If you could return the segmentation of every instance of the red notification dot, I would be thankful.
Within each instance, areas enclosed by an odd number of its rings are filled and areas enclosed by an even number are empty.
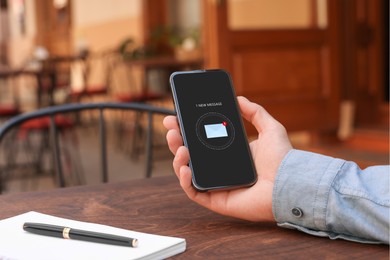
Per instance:
[[[228,122],[224,121],[221,123],[225,126],[227,126],[227,123]]]

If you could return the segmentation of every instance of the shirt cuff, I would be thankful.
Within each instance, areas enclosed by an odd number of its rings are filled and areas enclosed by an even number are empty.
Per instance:
[[[300,230],[311,234],[315,233],[320,236],[324,236],[326,234],[317,231],[327,231],[326,226],[326,213],[330,189],[333,181],[345,161],[322,155],[293,149],[286,156],[282,162],[275,180],[273,195],[273,212],[276,222],[281,226],[300,229]]]

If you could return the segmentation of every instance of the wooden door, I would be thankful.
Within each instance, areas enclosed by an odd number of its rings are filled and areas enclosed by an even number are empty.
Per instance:
[[[4,0],[0,0],[0,65],[8,65],[8,59],[7,55],[8,51],[7,41],[10,35],[9,28],[8,6],[8,2]]]
[[[203,23],[205,64],[207,68],[223,68],[231,72],[238,96],[243,95],[262,105],[290,131],[304,130],[323,131],[336,131],[338,124],[338,118],[340,95],[339,25],[340,17],[337,6],[337,0],[302,0],[296,1],[284,0],[268,0],[272,3],[287,4],[306,4],[306,21],[303,27],[298,20],[296,25],[290,26],[289,22],[281,26],[267,25],[259,28],[250,24],[243,27],[232,25],[232,19],[237,16],[256,20],[256,16],[267,15],[267,11],[261,10],[261,3],[267,1],[203,0]],[[326,17],[319,17],[318,10],[322,2]],[[259,10],[243,6],[249,2],[253,3]],[[254,128],[248,128],[249,135],[254,133]],[[285,14],[293,13],[295,9],[287,10]]]
[[[43,46],[48,49],[49,53],[53,56],[64,56],[73,54],[72,37],[71,31],[72,27],[71,0],[62,1],[44,0],[36,1],[37,40],[37,44]]]
[[[388,128],[389,124],[389,66],[388,54],[389,48],[388,40],[389,34],[389,0],[344,0],[341,7],[343,15],[343,31],[342,35],[343,43],[343,98],[350,101],[355,109],[354,114],[354,121],[355,127],[362,128],[367,128],[376,127],[382,125]]]

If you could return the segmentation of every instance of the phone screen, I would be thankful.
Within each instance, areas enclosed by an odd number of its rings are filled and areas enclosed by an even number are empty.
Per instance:
[[[171,75],[170,81],[179,122],[185,145],[188,147],[190,155],[190,164],[193,174],[192,181],[195,188],[199,190],[207,190],[248,186],[254,184],[257,178],[241,117],[231,79],[228,73],[222,70],[201,70],[203,71],[176,72]]]

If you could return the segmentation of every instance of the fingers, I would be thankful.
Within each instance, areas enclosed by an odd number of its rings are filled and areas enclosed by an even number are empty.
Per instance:
[[[180,170],[183,166],[187,166],[189,162],[189,153],[187,148],[183,146],[180,146],[177,150],[176,154],[173,161],[173,167],[174,171],[179,179],[180,179]]]
[[[248,121],[253,124],[256,129],[259,133],[263,130],[264,127],[266,127],[271,124],[277,122],[263,107],[255,103],[249,101],[247,98],[241,96],[237,98],[241,111],[243,117]]]
[[[177,151],[176,155],[173,161],[173,167],[176,174],[179,179],[180,185],[189,198],[194,201],[201,205],[210,208],[209,193],[201,193],[196,190],[192,185],[192,173],[190,167],[188,166],[189,160],[189,153],[187,147],[181,146]]]
[[[168,130],[166,137],[170,151],[175,155],[177,151],[178,148],[183,145],[183,141],[182,137],[180,133],[179,126],[178,124],[175,116],[168,116],[164,118],[163,123],[163,124]]]
[[[184,191],[188,197],[190,199],[204,207],[212,209],[210,207],[210,195],[209,193],[205,193],[199,192],[193,187],[192,182],[192,173],[190,168],[186,165],[185,165],[180,168],[179,178],[181,187]]]
[[[167,132],[166,139],[170,150],[174,155],[176,154],[179,147],[183,146],[183,140],[181,136],[180,132],[174,129],[172,129]]]
[[[192,175],[190,167],[188,167],[189,159],[189,153],[187,148],[183,146],[183,140],[179,128],[176,117],[174,116],[166,116],[163,122],[164,126],[168,129],[167,136],[166,136],[169,148],[172,153],[176,155],[173,161],[173,168],[175,173],[179,179],[181,186],[187,195],[190,199],[195,200],[198,192],[193,188],[192,183]]]
[[[181,167],[180,170],[179,176],[180,184],[183,189],[190,199],[191,198],[195,196],[196,190],[193,188],[192,183],[192,173],[190,167],[189,167],[186,165],[185,165]]]
[[[175,116],[166,116],[163,121],[163,124],[168,130],[173,129],[179,130],[179,126],[177,121],[177,117]]]
[[[173,167],[176,174],[179,180],[180,185],[189,198],[194,201],[200,204],[200,205],[207,206],[206,200],[206,193],[199,193],[192,185],[192,173],[190,168],[188,165],[189,160],[189,156],[188,149],[182,145],[178,150],[174,159],[173,163]]]

